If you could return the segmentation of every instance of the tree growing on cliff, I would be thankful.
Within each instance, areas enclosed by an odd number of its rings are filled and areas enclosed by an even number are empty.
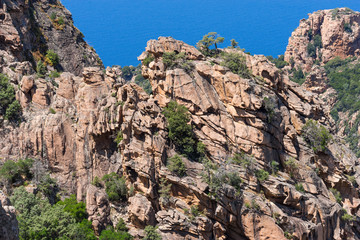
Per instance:
[[[204,35],[202,40],[201,40],[197,43],[197,47],[204,55],[209,56],[210,56],[217,53],[218,44],[219,44],[223,43],[225,39],[215,32],[209,32],[208,34]],[[213,45],[215,48],[216,49],[210,49]]]
[[[328,130],[323,126],[319,124],[315,121],[311,119],[309,119],[302,128],[302,135],[304,139],[308,144],[314,151],[315,152],[324,152],[326,148],[328,143],[332,138],[332,137]]]
[[[171,101],[168,106],[164,108],[163,114],[164,114],[166,118],[168,123],[169,137],[180,152],[185,154],[188,156],[192,156],[195,152],[196,142],[192,131],[192,127],[189,123],[190,119],[188,110],[185,106],[179,105],[176,101]]]

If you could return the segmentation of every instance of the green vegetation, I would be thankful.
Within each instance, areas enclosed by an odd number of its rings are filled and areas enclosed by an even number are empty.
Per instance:
[[[53,108],[49,108],[49,113],[54,114],[56,114],[56,112]]]
[[[93,185],[97,187],[102,187],[101,181],[99,177],[95,176],[95,177],[92,182],[92,186]]]
[[[296,184],[295,185],[295,189],[300,192],[304,193],[305,191],[303,185],[300,183]]]
[[[237,43],[235,39],[231,39],[231,47],[233,48],[237,48],[239,43],[238,42]]]
[[[305,76],[301,68],[300,67],[296,70],[295,68],[292,70],[293,74],[290,78],[292,81],[297,83],[301,85],[302,84],[305,82]]]
[[[251,203],[247,202],[246,201],[245,206],[247,209],[251,209],[256,211],[260,211],[261,209],[260,205],[259,205],[254,198],[253,200],[252,198]]]
[[[107,229],[102,231],[100,237],[99,235],[99,240],[130,240],[134,238],[128,233],[127,234],[127,230],[125,231],[120,231],[115,229],[115,231],[112,227],[108,227]]]
[[[184,69],[185,71],[189,73],[193,67],[191,61],[187,60],[185,53],[183,52],[178,53],[174,52],[165,52],[162,57],[163,62],[167,69],[171,69],[180,68]]]
[[[267,113],[267,120],[270,124],[271,123],[275,115],[276,102],[275,101],[273,98],[264,97],[263,102],[264,108]]]
[[[310,57],[314,58],[318,57],[321,58],[321,56],[317,56],[317,50],[321,48],[322,48],[322,39],[320,35],[315,35],[312,40],[308,45],[307,48],[307,52],[309,56]]]
[[[23,186],[16,189],[10,199],[12,203],[18,212],[17,217],[19,224],[19,234],[20,239],[88,239],[95,240],[96,238],[91,228],[91,222],[85,219],[86,213],[84,216],[85,208],[85,204],[76,202],[73,198],[52,206],[48,201],[27,192]]]
[[[356,62],[353,62],[354,58],[349,58],[342,60],[338,57],[329,61],[325,66],[326,71],[329,78],[329,85],[336,90],[338,100],[334,106],[331,112],[332,117],[338,122],[340,121],[338,112],[347,112],[349,116],[359,111],[360,109],[360,99],[356,96],[360,96],[360,64]],[[359,135],[357,129],[359,125],[360,121],[360,116],[358,115],[355,120],[354,124],[351,125],[351,128],[348,124],[348,120],[345,120],[345,126],[346,141],[349,143],[350,147],[359,158],[360,156],[360,150],[358,147],[359,139]]]
[[[46,73],[47,73],[47,69],[43,62],[41,60],[37,62],[36,73],[37,71],[37,76],[41,78],[44,78]]]
[[[223,167],[219,169],[219,168],[216,164],[212,163],[209,159],[205,158],[202,163],[203,163],[204,169],[202,173],[201,172],[201,176],[204,182],[206,182],[209,186],[209,195],[212,196],[217,197],[220,191],[220,190],[224,189],[224,187],[226,184],[231,186],[235,188],[239,194],[241,192],[242,184],[243,182],[237,172],[225,169]]]
[[[53,79],[58,78],[60,77],[60,73],[56,70],[52,71],[49,75],[49,77]]]
[[[341,204],[342,202],[342,198],[340,192],[336,189],[332,188],[328,189],[332,192],[335,198],[337,203]]]
[[[344,215],[342,215],[341,219],[346,222],[352,222],[356,220],[356,217],[347,213],[344,213]]]
[[[3,115],[5,119],[6,119],[12,122],[17,122],[20,120],[21,114],[21,107],[20,103],[16,100],[15,95],[15,91],[9,80],[5,75],[1,74],[0,75],[0,115]]]
[[[177,175],[177,176],[182,177],[186,175],[186,167],[183,161],[180,156],[176,154],[172,157],[168,159],[168,164],[167,166],[169,170]]]
[[[197,48],[206,56],[212,56],[217,54],[217,45],[223,43],[225,39],[215,32],[209,32],[208,34],[204,35],[202,40],[200,40],[197,44]],[[213,45],[215,48],[216,49],[210,49]]]
[[[121,69],[122,73],[122,77],[127,81],[131,80],[133,76],[133,72],[132,68],[134,67],[130,66],[132,67],[126,66],[125,66]]]
[[[257,171],[256,170],[255,176],[257,177],[258,181],[262,182],[268,179],[269,175],[270,174],[266,171],[262,169],[261,169]]]
[[[65,22],[64,21],[63,17],[61,16],[56,19],[57,24],[61,26],[64,25]]]
[[[250,71],[247,67],[246,64],[246,60],[245,56],[244,56],[239,53],[232,53],[223,52],[221,53],[221,57],[223,60],[221,63],[221,65],[226,67],[230,69],[233,73],[237,74],[242,77],[245,78],[251,78],[251,76],[252,76]]]
[[[153,55],[149,54],[148,54],[146,58],[142,61],[142,64],[145,66],[149,66],[149,65],[153,60],[154,62],[154,58],[155,59]]]
[[[298,165],[295,159],[291,157],[290,157],[283,163],[285,164],[285,168],[288,170],[290,177],[294,177],[294,173],[297,171]]]
[[[128,191],[124,177],[121,177],[117,174],[113,172],[112,173],[104,175],[102,179],[105,183],[105,190],[108,196],[110,201],[123,201],[127,200],[128,192]]]
[[[161,235],[157,232],[158,227],[150,226],[146,226],[144,230],[145,230],[145,238],[144,236],[143,240],[160,240],[162,239]]]
[[[120,143],[123,139],[123,134],[121,130],[119,130],[115,139],[114,140],[114,141],[117,145],[118,147]]]
[[[246,154],[243,152],[239,152],[241,153],[236,153],[232,159],[231,160],[232,163],[237,165],[241,166],[246,169],[247,172],[251,174],[255,171],[255,163],[256,161],[253,156]]]
[[[332,137],[328,130],[323,126],[319,124],[315,121],[311,119],[309,120],[307,120],[307,121],[302,128],[302,136],[307,143],[313,150],[315,152],[324,152],[326,149],[328,143],[332,138]]]
[[[172,185],[171,183],[168,184],[167,180],[161,179],[160,180],[160,191],[159,189],[160,197],[161,197],[166,201],[168,201],[170,198],[171,189]]]
[[[351,26],[351,24],[349,23],[344,23],[344,31],[350,33],[352,33],[353,32]]]
[[[59,63],[59,57],[57,53],[56,53],[52,50],[48,50],[46,56],[46,62],[52,66],[57,66]]]
[[[273,161],[270,163],[270,167],[273,175],[276,175],[279,169],[279,167],[278,169],[279,163],[277,161]]]
[[[55,12],[52,12],[50,16],[51,20],[53,20],[53,22],[56,18],[57,17]]]
[[[12,184],[18,181],[22,181],[29,180],[32,178],[32,173],[30,170],[35,160],[28,158],[24,159],[20,159],[16,162],[12,160],[8,160],[4,162],[0,169],[0,178],[10,184]]]
[[[152,92],[152,87],[149,80],[144,78],[141,74],[140,74],[135,77],[135,83],[144,89],[145,92],[150,95]]]
[[[275,58],[271,56],[267,56],[267,59],[273,63],[274,63],[277,68],[281,69],[290,64],[284,60],[284,55],[279,55],[278,58]]]
[[[164,109],[163,113],[166,118],[168,123],[169,137],[179,152],[186,155],[190,158],[195,159],[199,159],[199,154],[197,151],[197,141],[193,133],[192,125],[188,124],[190,120],[188,109],[184,106],[180,105],[175,101],[171,101]]]

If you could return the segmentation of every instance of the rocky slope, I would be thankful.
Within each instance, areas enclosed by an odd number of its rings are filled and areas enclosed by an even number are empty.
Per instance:
[[[0,136],[0,155],[2,159],[34,158],[46,163],[62,189],[70,193],[76,193],[78,200],[86,200],[89,218],[98,234],[108,225],[116,224],[122,217],[130,228],[130,232],[137,240],[144,236],[144,228],[148,225],[157,225],[163,239],[360,239],[359,221],[345,221],[342,217],[347,212],[358,220],[360,216],[359,179],[360,170],[358,159],[335,135],[324,151],[315,152],[302,137],[302,127],[310,119],[316,120],[334,133],[334,123],[329,114],[330,108],[319,96],[290,81],[287,73],[278,69],[263,56],[250,56],[237,49],[224,49],[224,53],[242,55],[251,74],[247,77],[241,77],[223,66],[221,57],[207,58],[195,48],[180,41],[163,37],[148,42],[145,52],[138,58],[143,61],[142,73],[152,84],[153,95],[149,96],[138,86],[132,83],[126,84],[116,68],[84,67],[92,64],[72,57],[74,64],[64,65],[66,71],[52,81],[38,77],[35,73],[31,62],[25,61],[28,48],[15,26],[14,37],[2,42],[3,54],[7,60],[1,63],[2,73],[6,73],[15,87],[16,95],[23,109],[23,120],[19,126],[6,120],[1,119]],[[206,163],[181,156],[186,168],[186,176],[180,177],[169,170],[167,160],[176,154],[176,149],[168,137],[168,124],[162,110],[172,99],[189,108],[191,122],[196,139],[204,144],[206,156],[217,168],[214,176],[227,176],[233,173],[238,174],[242,180],[241,184],[220,183],[215,196],[211,194],[211,188],[202,175],[210,172]],[[120,203],[110,202],[104,189],[90,184],[95,179],[113,171],[125,177],[127,186],[131,190],[127,201]],[[183,53],[183,65],[171,68],[163,62],[165,52]],[[241,166],[232,161],[233,156],[243,153],[251,160],[251,166]],[[40,15],[52,9],[51,5],[36,1],[32,3]],[[260,180],[259,170],[272,171],[274,161],[280,170],[276,174]],[[171,186],[166,196],[161,193],[164,179]],[[3,10],[10,16],[12,3],[5,2]],[[70,47],[81,51],[86,44],[81,41]],[[28,3],[17,2],[18,11],[24,11]],[[53,48],[61,57],[67,54]],[[114,140],[117,136],[122,136],[118,145]],[[54,40],[48,39],[47,43],[50,47]],[[8,66],[17,66],[15,72]],[[348,176],[352,176],[356,181],[350,181]],[[9,29],[3,36],[9,36]],[[342,196],[337,200],[337,192]],[[4,25],[11,27],[10,22]]]
[[[360,32],[359,28],[360,22],[360,12],[355,12],[347,8],[338,8],[340,9],[322,10],[309,14],[309,19],[302,19],[298,28],[294,31],[289,39],[289,43],[285,53],[285,60],[289,62],[293,62],[296,67],[300,66],[309,73],[311,67],[316,60],[321,63],[325,63],[336,56],[343,58],[360,55]],[[318,35],[318,44],[315,42]]]
[[[0,35],[0,51],[2,71],[6,71],[4,68],[8,67],[17,68],[14,62],[20,62],[29,61],[33,65],[40,60],[45,61],[46,50],[53,50],[58,54],[60,59],[59,70],[73,73],[77,75],[81,74],[84,67],[97,65],[102,66],[102,62],[95,52],[83,39],[83,35],[79,30],[74,27],[71,13],[57,0],[46,1],[42,0],[34,0],[30,1],[24,0],[18,0],[14,1],[6,0],[0,0],[0,22],[1,26]]]

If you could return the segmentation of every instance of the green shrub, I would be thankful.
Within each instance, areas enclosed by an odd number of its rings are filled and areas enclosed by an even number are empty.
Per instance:
[[[311,119],[306,122],[302,128],[302,136],[307,143],[313,150],[315,152],[324,152],[326,149],[328,143],[332,138],[332,137],[328,130],[323,126],[319,124],[315,121]]]
[[[133,76],[133,70],[132,68],[128,66],[125,66],[121,69],[122,73],[122,77],[127,81],[131,80]]]
[[[237,43],[235,39],[231,39],[231,47],[233,48],[237,48],[239,43],[238,42]]]
[[[158,227],[150,226],[146,226],[144,230],[145,230],[145,238],[144,236],[143,240],[160,240],[162,239],[161,235],[157,232]]]
[[[20,121],[19,120],[21,116],[21,106],[19,102],[19,101],[16,100],[10,104],[6,110],[5,116],[5,120],[6,119],[13,122],[18,121]]]
[[[167,166],[169,170],[177,175],[177,176],[182,177],[186,175],[186,167],[183,161],[180,156],[176,154],[172,157],[168,159],[168,163]]]
[[[315,35],[313,39],[313,41],[309,42],[308,46],[307,47],[307,52],[309,56],[309,57],[316,58],[317,56],[317,50],[321,48],[322,48],[322,39],[320,35]]]
[[[116,137],[114,141],[117,145],[118,147],[120,143],[123,139],[123,134],[121,130],[119,130]]]
[[[242,77],[245,78],[251,78],[251,73],[246,64],[246,60],[245,56],[244,56],[239,53],[228,53],[224,52],[221,55],[221,56],[223,58],[223,62],[222,60],[221,65],[226,67],[230,69],[233,73],[237,74]]]
[[[189,124],[190,118],[188,110],[185,106],[179,105],[176,101],[171,101],[164,109],[163,113],[166,118],[168,123],[169,137],[171,141],[172,141],[179,152],[185,154],[189,157],[196,158],[196,141],[192,130],[192,126]]]
[[[339,191],[333,188],[328,189],[332,192],[335,198],[337,203],[341,204],[342,203],[342,199],[341,195]]]
[[[227,172],[223,174],[220,179],[221,181],[222,182],[229,185],[233,187],[239,192],[241,192],[241,189],[243,181],[239,175],[238,173],[234,172]]]
[[[61,16],[59,17],[58,17],[56,21],[58,25],[59,24],[60,26],[64,25],[65,22],[64,21],[63,17]]]
[[[130,240],[134,238],[129,234],[129,233],[121,231],[122,232],[116,232],[112,229],[107,229],[102,231],[100,237],[99,235],[99,240]]]
[[[164,180],[165,179],[160,179],[160,191],[159,189],[160,197],[161,197],[165,200],[168,201],[170,198],[172,184],[170,182],[169,185],[166,179]]]
[[[268,179],[269,175],[270,174],[266,171],[262,169],[261,169],[257,171],[256,171],[255,175],[260,182],[262,182]]]
[[[102,179],[105,183],[105,190],[108,195],[110,201],[123,201],[127,200],[128,192],[128,190],[126,184],[125,178],[120,176],[113,172],[112,173],[104,175]]]
[[[53,12],[54,13],[51,13],[50,17],[52,21],[53,19],[53,22],[56,18],[57,17],[55,12]]]
[[[98,176],[95,176],[95,177],[92,182],[92,186],[93,185],[97,187],[102,187],[101,181],[100,180]]]
[[[86,206],[84,202],[78,202],[75,195],[74,194],[67,198],[62,201],[57,202],[58,205],[64,206],[63,210],[67,212],[72,216],[73,216],[77,223],[78,222],[79,223],[87,219],[88,215],[86,211]]]
[[[127,232],[129,230],[127,226],[126,225],[125,221],[124,221],[121,217],[116,225],[115,230],[118,232],[122,232],[120,231],[124,232]]]
[[[4,75],[0,73],[0,114],[4,116],[4,118],[10,121],[14,122],[20,120],[21,114],[21,107],[20,103],[16,100],[15,95],[15,91],[13,87],[10,83],[8,78]]]
[[[150,95],[152,92],[152,87],[149,80],[144,78],[141,74],[140,74],[135,77],[135,83],[144,89],[145,92]]]
[[[54,114],[56,114],[56,111],[52,108],[50,108],[49,111],[49,113]]]
[[[234,157],[231,160],[233,164],[239,165],[246,169],[247,172],[251,174],[255,171],[255,165],[256,159],[255,161],[254,157],[244,153],[245,152],[241,152],[239,153],[235,153]]]
[[[153,59],[155,59],[153,55],[149,54],[147,56],[142,62],[143,65],[148,67],[151,62],[155,60]]]
[[[303,185],[300,183],[296,184],[295,183],[295,187],[297,191],[304,193],[305,191]]]
[[[291,177],[293,177],[293,175],[297,169],[298,167],[298,165],[295,159],[291,157],[289,157],[288,160],[285,161],[285,166],[287,170],[288,168],[288,171]]]
[[[0,177],[11,184],[17,182],[15,181],[20,181],[28,179],[29,181],[32,177],[32,174],[30,170],[33,164],[34,160],[29,158],[25,158],[27,159],[20,159],[16,162],[12,160],[8,160],[4,162],[4,163],[0,169]]]
[[[59,64],[59,57],[57,53],[56,53],[52,50],[48,50],[46,56],[46,58],[47,64],[48,62],[51,66],[55,66]]]
[[[56,70],[52,71],[49,75],[49,77],[53,79],[58,78],[60,77],[60,73]]]
[[[293,68],[293,73],[292,77],[289,78],[292,80],[292,81],[297,83],[301,85],[302,84],[305,82],[305,76],[301,68],[296,69],[298,70],[294,69]]]
[[[56,193],[58,190],[58,188],[57,183],[55,179],[51,178],[49,174],[46,174],[41,177],[39,182],[37,185],[38,190],[52,203],[54,203],[58,200],[56,194]]]
[[[351,24],[349,23],[344,23],[344,30],[345,32],[352,33],[352,31]]]
[[[185,71],[189,73],[193,67],[190,61],[186,59],[186,56],[184,52],[177,53],[175,52],[164,52],[162,56],[162,60],[167,69],[171,69],[180,68],[184,69]]]
[[[273,175],[274,173],[274,175],[278,172],[279,168],[278,170],[279,163],[277,161],[273,161],[270,163],[270,167]]]
[[[341,219],[344,221],[348,222],[352,222],[356,220],[356,217],[351,215],[347,213],[343,214],[345,215],[342,215]]]
[[[47,73],[47,69],[43,62],[41,60],[37,62],[36,72],[37,72],[38,77],[43,78],[44,78],[46,73]]]
[[[275,111],[276,105],[275,100],[272,98],[264,97],[263,102],[265,111],[267,112],[267,119],[269,123],[271,123],[275,115]]]
[[[15,189],[13,194],[10,198],[17,211],[17,217],[19,224],[19,235],[20,239],[84,239],[95,240],[96,238],[94,233],[91,228],[91,223],[85,219],[81,223],[77,223],[75,218],[70,213],[65,210],[65,206],[60,204],[51,205],[48,201],[27,192],[23,186]]]
[[[274,63],[277,68],[281,69],[290,64],[284,60],[284,55],[279,55],[278,58],[275,58],[271,56],[267,56],[267,59],[273,63]]]

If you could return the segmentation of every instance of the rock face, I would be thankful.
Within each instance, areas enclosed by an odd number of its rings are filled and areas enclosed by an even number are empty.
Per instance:
[[[58,54],[60,62],[58,67],[60,71],[67,71],[77,75],[81,74],[84,67],[97,65],[102,66],[101,60],[91,47],[84,41],[82,33],[74,27],[71,14],[59,1],[53,0],[48,1],[42,0],[31,1],[21,0],[12,1],[8,0],[2,0],[0,3],[0,22],[1,26],[0,35],[0,56],[6,53],[12,56],[10,60],[7,56],[2,61],[8,62],[23,61],[27,60],[35,64],[38,60],[46,61],[45,55],[47,50],[52,50]]]
[[[359,182],[360,176],[359,162],[352,152],[335,137],[324,152],[313,152],[301,135],[303,124],[310,119],[316,120],[332,131],[333,121],[329,115],[330,107],[315,92],[321,92],[326,88],[321,80],[326,77],[321,69],[313,68],[304,86],[291,82],[288,75],[278,69],[263,56],[250,56],[237,49],[227,49],[222,51],[242,56],[252,74],[245,78],[232,72],[221,64],[222,58],[207,58],[192,46],[168,37],[149,41],[145,51],[138,59],[143,60],[151,55],[153,61],[142,68],[142,74],[152,83],[153,95],[149,96],[136,84],[124,82],[117,68],[107,68],[105,72],[98,66],[84,67],[92,64],[81,62],[75,57],[68,71],[51,81],[37,77],[26,54],[28,48],[15,26],[8,21],[0,31],[8,31],[0,40],[3,57],[0,65],[15,87],[16,95],[22,106],[24,119],[19,126],[2,120],[0,128],[0,155],[1,159],[34,158],[46,163],[63,190],[77,194],[78,200],[86,200],[89,217],[97,234],[121,215],[137,240],[144,236],[144,228],[148,225],[156,225],[164,239],[298,239],[360,239],[358,221],[343,221],[344,209],[359,220],[360,214]],[[188,108],[190,120],[196,138],[204,144],[207,159],[218,166],[217,173],[236,173],[243,181],[234,186],[223,183],[215,198],[210,192],[210,187],[202,177],[206,171],[206,164],[182,157],[187,170],[185,177],[179,177],[167,168],[167,159],[177,153],[168,136],[167,123],[162,110],[173,99]],[[128,200],[121,203],[110,203],[103,188],[91,185],[93,179],[112,172],[124,176],[129,192]],[[164,52],[184,53],[184,61],[188,67],[170,69],[162,62]],[[23,12],[30,4],[18,1],[5,2],[3,12],[12,18],[19,17],[14,9]],[[51,14],[55,7],[44,1],[34,1],[31,6],[40,13],[37,17],[42,18],[44,13]],[[234,164],[231,160],[236,153],[245,153],[251,160],[251,166],[246,167]],[[274,161],[280,170],[266,179],[258,180],[260,170],[272,172]],[[59,25],[52,22],[47,30],[58,31]],[[336,190],[342,195],[341,201],[335,199]],[[60,7],[66,21],[70,15]],[[164,194],[164,180],[170,189]],[[121,141],[114,142],[117,136],[121,136]],[[349,176],[353,176],[356,181],[350,181]],[[67,25],[64,29],[64,37],[67,33]]]
[[[14,207],[10,205],[10,200],[6,197],[2,191],[0,191],[0,221],[1,225],[0,230],[0,239],[3,240],[15,240],[19,239],[19,235],[18,224],[15,213],[16,211]]]
[[[289,43],[285,53],[285,60],[289,62],[294,62],[296,67],[301,67],[308,72],[309,72],[315,60],[317,60],[322,63],[326,63],[337,55],[343,59],[350,56],[359,56],[360,52],[360,12],[355,12],[347,8],[340,8],[338,9],[317,11],[309,15],[308,19],[302,19],[298,28],[294,31],[289,39]],[[322,46],[316,50],[316,56],[310,56],[308,48],[309,46],[317,35],[321,36],[321,42]]]

